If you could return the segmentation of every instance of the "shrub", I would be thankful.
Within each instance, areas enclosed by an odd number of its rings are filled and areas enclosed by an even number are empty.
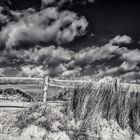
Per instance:
[[[64,129],[67,123],[66,122],[66,117],[62,110],[57,106],[54,107],[54,106],[48,104],[44,104],[40,103],[40,104],[35,103],[34,105],[26,109],[19,113],[19,116],[18,114],[17,119],[15,123],[16,127],[17,127],[21,130],[27,127],[32,124],[33,125],[34,125],[44,128],[49,131],[53,131],[53,130],[52,126],[57,122],[59,122],[61,124],[59,129]]]

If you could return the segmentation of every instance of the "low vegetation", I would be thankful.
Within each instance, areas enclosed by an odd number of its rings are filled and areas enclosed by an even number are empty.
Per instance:
[[[102,83],[97,89],[94,85],[90,84],[76,87],[74,91],[72,103],[72,109],[73,115],[77,123],[81,122],[80,123],[79,127],[80,126],[76,132],[75,137],[81,135],[82,135],[87,138],[84,139],[100,139],[100,138],[102,134],[102,130],[104,129],[104,125],[107,125],[108,129],[110,129],[110,135],[112,139],[118,132],[116,131],[127,131],[126,136],[121,136],[120,140],[125,139],[125,140],[130,139],[134,139],[134,135],[136,134],[140,134],[140,109],[139,105],[140,99],[140,90],[136,87],[132,86],[132,87],[128,86],[124,87],[122,85],[118,85],[115,81],[114,83],[108,83],[104,84]]]
[[[48,104],[47,105],[45,104],[40,103],[36,104],[38,103],[35,104],[29,108],[21,112],[17,115],[17,119],[15,125],[21,130],[29,126],[30,125],[35,125],[43,128],[49,131],[53,131],[52,125],[56,123],[54,122],[58,122],[64,125],[58,126],[61,128],[59,129],[64,129],[65,124],[66,124],[65,107],[62,105],[57,106],[57,104],[52,104],[54,105]]]
[[[71,90],[65,89],[61,91],[57,95],[54,99],[55,100],[67,101],[71,100],[71,103],[69,107],[69,114],[67,114],[66,107],[65,105],[61,106],[56,105],[36,104],[29,108],[19,113],[16,118],[15,123],[12,124],[20,130],[23,130],[29,126],[34,125],[43,128],[47,131],[55,132],[56,131],[63,131],[69,136],[71,140],[138,140],[140,137],[137,135],[140,135],[140,104],[139,106],[140,98],[140,89],[136,86],[124,86],[116,83],[115,81],[111,83],[102,83],[98,88],[91,83],[84,85],[80,85]]]

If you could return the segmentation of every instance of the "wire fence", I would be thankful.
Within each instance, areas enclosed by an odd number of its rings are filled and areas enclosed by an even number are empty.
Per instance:
[[[22,87],[25,87],[24,92],[25,94],[29,96],[31,92],[32,90],[35,90],[32,88],[30,89],[31,91],[28,89],[32,86],[37,89],[37,93],[33,93],[36,94],[36,100],[34,101],[41,102],[45,103],[49,101],[48,99],[52,99],[50,97],[54,96],[59,92],[60,88],[61,90],[65,88],[69,88],[71,89],[76,87],[74,86],[81,85],[90,83],[94,84],[97,89],[101,84],[105,84],[106,82],[107,81],[101,82],[97,82],[90,80],[67,80],[53,79],[47,76],[43,77],[45,78],[24,78],[26,77],[18,78],[0,78],[0,89],[4,87],[4,89],[9,88],[7,87],[13,88],[11,87],[16,88],[14,87],[18,88],[18,84],[21,90],[22,88],[21,84],[22,85],[25,85]],[[112,83],[116,84],[116,88],[121,85],[122,86],[126,87],[128,86],[132,87],[129,89],[133,91],[139,90],[140,92],[140,85],[136,84],[120,83],[121,82],[117,79]],[[3,100],[6,102],[11,102],[10,101],[10,100],[8,101],[7,98]],[[22,107],[22,103],[19,102],[19,106]],[[25,103],[23,103],[23,107],[25,107]],[[3,97],[0,96],[0,101]],[[1,105],[1,100],[0,102],[0,107]],[[12,102],[11,105],[12,107]]]

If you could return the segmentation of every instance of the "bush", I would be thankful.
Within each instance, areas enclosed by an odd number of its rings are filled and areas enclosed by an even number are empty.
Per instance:
[[[63,130],[65,127],[67,123],[66,117],[62,109],[57,106],[53,106],[48,104],[44,104],[40,103],[40,104],[35,103],[34,105],[26,109],[19,113],[19,116],[18,114],[17,119],[15,123],[16,127],[17,127],[21,130],[31,125],[39,126],[40,127],[44,128],[49,131],[53,131],[53,127],[52,126],[57,122],[61,123],[60,124],[59,129]]]

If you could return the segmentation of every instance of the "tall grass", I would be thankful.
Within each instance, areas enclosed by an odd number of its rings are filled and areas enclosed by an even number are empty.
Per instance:
[[[112,138],[111,140],[131,140],[127,136],[125,139],[121,138],[118,138],[117,131],[123,135],[123,130],[130,130],[129,132],[132,140],[134,135],[132,134],[136,134],[140,135],[140,91],[138,87],[134,85],[132,86],[125,86],[125,88],[122,84],[118,84],[115,82],[111,82],[113,83],[109,83],[103,84],[103,83],[98,87],[92,83],[77,86],[72,90],[66,90],[62,91],[57,95],[55,99],[59,100],[67,100],[72,99],[71,104],[70,113],[68,117],[66,113],[65,114],[63,109],[59,108],[58,106],[54,106],[46,104],[37,104],[19,113],[15,123],[18,128],[22,130],[32,124],[42,127],[49,131],[54,131],[53,126],[56,122],[60,122],[59,130],[63,131],[67,131],[71,139],[72,140],[101,140],[101,133],[105,127],[109,127],[110,135],[116,135],[117,139]]]
[[[112,83],[101,84],[97,89],[95,85],[92,84],[92,83],[85,85],[75,87],[75,88],[72,101],[72,111],[74,114],[75,121],[76,120],[81,122],[81,124],[79,129],[79,133],[83,132],[83,135],[87,134],[86,131],[91,128],[93,121],[93,117],[96,124],[99,118],[101,118],[106,119],[108,122],[112,120],[116,121],[123,130],[127,128],[129,128],[135,133],[140,135],[140,90],[135,86],[129,86],[125,87],[121,85],[117,85],[115,81]],[[95,128],[94,126],[94,130],[95,132]]]

